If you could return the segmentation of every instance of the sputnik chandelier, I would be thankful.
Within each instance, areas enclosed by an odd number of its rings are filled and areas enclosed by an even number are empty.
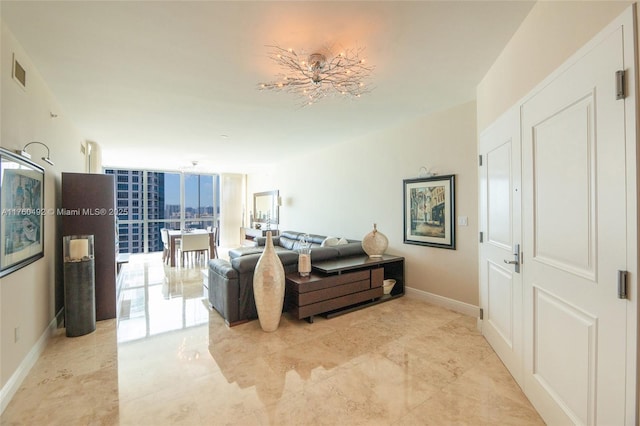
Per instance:
[[[344,51],[332,57],[323,53],[298,54],[292,49],[286,49],[276,46],[266,46],[269,48],[268,57],[279,65],[283,70],[276,81],[260,84],[258,89],[281,91],[293,93],[301,97],[303,106],[310,105],[327,96],[337,96],[357,98],[371,90],[365,81],[371,74],[374,67],[365,64],[365,59],[360,56],[365,48],[358,48]]]

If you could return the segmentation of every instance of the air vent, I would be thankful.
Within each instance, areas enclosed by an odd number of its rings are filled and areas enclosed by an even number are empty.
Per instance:
[[[13,60],[12,75],[14,80],[24,89],[26,88],[26,71],[24,68],[16,58],[15,53],[13,56]]]

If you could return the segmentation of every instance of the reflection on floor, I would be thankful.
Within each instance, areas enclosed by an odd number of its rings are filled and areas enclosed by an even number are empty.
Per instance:
[[[492,350],[475,329],[475,319],[406,297],[328,320],[319,317],[312,325],[284,315],[276,333],[262,333],[257,320],[229,329],[218,314],[209,310],[202,292],[201,268],[169,268],[155,256],[133,256],[122,272],[128,274],[121,293],[119,320],[99,321],[95,333],[70,339],[59,329],[0,419],[2,425],[225,425],[346,425],[357,424],[376,425],[517,424],[544,424]]]
[[[208,323],[209,313],[203,302],[203,298],[202,273],[203,265],[196,268],[182,268],[154,267],[153,260],[155,256],[146,256],[152,260],[145,262],[130,261],[130,265],[123,270],[118,319],[118,342],[124,342],[147,338],[154,335],[187,328]]]

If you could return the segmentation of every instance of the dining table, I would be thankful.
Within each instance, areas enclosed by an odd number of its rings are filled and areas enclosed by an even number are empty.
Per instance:
[[[176,257],[177,253],[176,246],[176,240],[186,233],[190,234],[194,234],[209,233],[209,256],[211,257],[215,252],[215,232],[204,229],[194,229],[189,231],[179,230],[168,230],[169,238],[169,245],[170,267],[176,267]]]

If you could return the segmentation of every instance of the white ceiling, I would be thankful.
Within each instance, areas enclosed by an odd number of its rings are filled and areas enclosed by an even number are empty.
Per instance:
[[[87,139],[101,144],[105,165],[179,170],[198,160],[198,171],[248,171],[282,157],[360,137],[475,98],[475,88],[533,5],[533,1],[358,2],[126,1],[0,1],[0,16],[28,53],[67,115]],[[340,49],[364,45],[368,64],[376,66],[371,81],[374,90],[357,100],[327,99],[309,107],[299,108],[299,100],[290,94],[257,91],[258,82],[273,80],[279,69],[265,56],[267,43],[309,51],[330,45]]]

